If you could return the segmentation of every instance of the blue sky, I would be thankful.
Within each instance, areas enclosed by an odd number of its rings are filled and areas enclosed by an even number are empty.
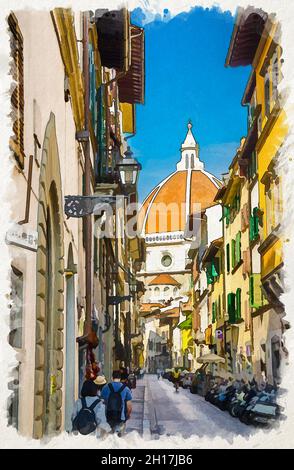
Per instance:
[[[200,157],[205,163],[205,168],[219,177],[226,171],[242,136],[246,134],[246,108],[241,106],[241,100],[250,71],[248,67],[225,68],[224,64],[234,23],[234,19],[229,12],[222,13],[216,9],[204,9],[197,7],[186,13],[182,13],[171,19],[168,10],[164,10],[161,15],[151,18],[138,8],[132,12],[132,22],[145,28],[146,87],[145,105],[136,105],[137,135],[128,141],[135,155],[143,165],[139,181],[139,199],[142,201],[155,185],[169,174],[175,170],[176,164],[180,157],[179,149],[185,137],[188,119],[192,119],[194,135],[200,146]]]

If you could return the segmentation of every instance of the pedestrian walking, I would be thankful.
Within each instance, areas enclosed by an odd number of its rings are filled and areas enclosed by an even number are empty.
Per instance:
[[[81,391],[81,396],[75,403],[72,415],[72,430],[75,434],[79,433],[84,435],[93,434],[100,438],[104,437],[107,433],[111,432],[111,428],[106,419],[105,406],[99,395],[99,386],[91,380],[86,380],[83,384]]]
[[[158,381],[160,379],[161,375],[161,369],[158,368],[157,371],[157,375]]]
[[[126,426],[126,421],[130,418],[132,410],[132,393],[126,383],[121,383],[121,375],[120,371],[114,371],[112,377],[112,382],[104,386],[101,393],[101,398],[105,401],[106,407],[106,417],[107,421],[111,427],[113,433],[116,432],[120,438],[124,434]]]
[[[130,389],[135,389],[136,387],[136,377],[133,371],[131,369],[128,379],[129,385],[128,385]]]
[[[94,381],[94,382],[97,386],[98,392],[98,396],[101,397],[101,392],[105,384],[106,386],[107,382],[107,381],[104,375],[98,375]]]

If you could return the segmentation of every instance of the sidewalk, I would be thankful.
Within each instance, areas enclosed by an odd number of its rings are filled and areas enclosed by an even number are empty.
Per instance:
[[[137,380],[137,385],[135,389],[132,389],[132,393],[133,397],[132,404],[133,409],[131,417],[127,422],[126,431],[127,432],[137,431],[141,435],[148,433],[150,428],[149,424],[147,404],[147,382],[145,377],[142,379]]]

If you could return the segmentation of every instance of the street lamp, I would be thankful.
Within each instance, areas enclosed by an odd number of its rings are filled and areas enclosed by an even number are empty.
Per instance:
[[[137,181],[139,172],[142,168],[141,164],[133,157],[133,153],[128,145],[127,151],[125,153],[125,157],[120,160],[117,165],[117,169],[119,173],[122,184],[127,188],[136,186]]]

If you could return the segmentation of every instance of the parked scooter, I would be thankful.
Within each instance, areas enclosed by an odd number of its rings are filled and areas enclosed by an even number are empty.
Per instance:
[[[259,425],[264,425],[266,426],[272,424],[281,418],[283,408],[277,404],[276,399],[276,391],[274,390],[268,391],[267,390],[260,392],[257,400],[246,411],[247,419],[250,424]]]
[[[255,383],[251,383],[249,386],[245,386],[242,391],[236,396],[236,400],[233,400],[231,404],[229,406],[229,411],[232,417],[239,417],[240,421],[241,421],[247,424],[246,421],[246,416],[243,417],[244,414],[247,407],[253,398],[256,397],[257,393],[257,389]]]

